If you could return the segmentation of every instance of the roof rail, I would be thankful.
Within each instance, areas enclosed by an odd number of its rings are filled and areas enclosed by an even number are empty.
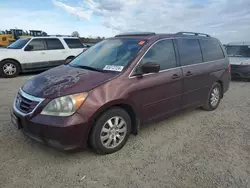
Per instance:
[[[114,36],[116,37],[131,36],[148,36],[155,35],[155,33],[153,32],[129,32],[125,33],[122,33]]]
[[[74,37],[71,35],[48,35],[46,36],[59,37]]]
[[[37,36],[31,36],[34,37],[73,37],[75,36],[65,35],[41,35]]]
[[[191,36],[190,35],[198,36],[211,37],[210,35],[203,33],[189,32],[178,32],[174,35],[180,36],[187,35]]]

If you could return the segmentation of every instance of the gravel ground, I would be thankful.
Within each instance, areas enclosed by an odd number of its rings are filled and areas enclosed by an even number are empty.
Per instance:
[[[31,75],[27,75],[12,79],[0,79],[0,188],[29,188],[45,187],[51,188],[114,187],[124,188],[133,187],[147,188],[152,187],[188,187],[192,188],[211,187],[250,187],[250,118],[249,114],[250,104],[250,83],[236,81],[232,82],[229,90],[222,101],[218,109],[212,112],[203,111],[199,109],[182,113],[167,120],[142,127],[140,134],[136,136],[131,135],[129,140],[122,150],[111,155],[101,156],[87,150],[75,153],[68,153],[60,152],[37,143],[24,136],[21,132],[15,129],[10,123],[10,118],[9,114],[16,91]]]

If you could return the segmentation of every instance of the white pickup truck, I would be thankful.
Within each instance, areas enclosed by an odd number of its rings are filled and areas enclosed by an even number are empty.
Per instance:
[[[79,38],[75,37],[34,37],[30,38],[23,38],[16,41],[6,48],[0,48],[0,76],[9,78],[11,77],[15,77],[21,72],[42,71],[62,64],[67,63],[86,49],[81,42]]]

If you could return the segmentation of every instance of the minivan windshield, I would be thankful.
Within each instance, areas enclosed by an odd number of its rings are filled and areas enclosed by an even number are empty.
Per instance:
[[[24,39],[19,39],[7,47],[9,49],[22,49],[27,43],[30,39],[31,38],[22,38]]]
[[[100,42],[90,48],[75,58],[70,64],[70,66],[77,67],[86,68],[90,68],[93,70],[97,70],[121,72],[125,66],[127,66],[130,62],[137,54],[142,47],[145,42],[137,39],[127,39],[129,38],[123,39],[119,38],[117,39],[107,39]]]
[[[250,57],[250,46],[246,45],[237,45],[233,46],[234,45],[230,46],[227,46],[226,48],[228,56],[235,57]]]

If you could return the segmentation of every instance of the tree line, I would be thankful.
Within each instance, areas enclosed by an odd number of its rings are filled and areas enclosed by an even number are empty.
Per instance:
[[[90,36],[88,37],[80,37],[80,35],[78,31],[73,31],[71,35],[75,37],[79,37],[81,41],[81,42],[86,43],[95,43],[100,42],[100,41],[105,39],[105,37],[99,37],[99,36],[94,38]]]

